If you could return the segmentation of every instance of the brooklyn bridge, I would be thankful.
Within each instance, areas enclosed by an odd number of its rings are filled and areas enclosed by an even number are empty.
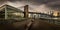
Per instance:
[[[12,6],[6,4],[0,7],[0,30],[60,30],[60,14],[59,16],[60,13],[58,11],[55,15],[54,13],[50,14],[41,13],[35,12],[30,12],[28,11],[29,7],[29,5],[23,6],[24,7],[24,11],[21,11],[21,9],[16,8]],[[57,14],[57,15],[56,16],[56,14]]]

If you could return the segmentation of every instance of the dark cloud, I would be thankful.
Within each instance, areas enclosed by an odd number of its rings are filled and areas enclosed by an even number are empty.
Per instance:
[[[53,1],[55,2],[50,2],[46,4],[47,6],[53,9],[55,9],[60,10],[60,1]]]
[[[0,0],[0,4],[2,4],[7,1],[13,2],[14,3],[15,1],[19,1],[22,2],[20,1],[26,2],[30,4],[38,6],[38,5],[45,4],[49,7],[53,9],[60,9],[60,0]]]
[[[4,4],[7,0],[0,0],[0,5]]]
[[[9,1],[13,1],[11,2],[18,1],[22,1],[20,0],[7,0]]]
[[[41,4],[39,3],[43,4],[51,2],[58,1],[60,0],[30,0],[28,1],[36,3]]]
[[[0,0],[1,1],[7,1],[5,0]]]
[[[23,0],[8,0],[11,1],[25,1]]]
[[[38,5],[45,4],[52,9],[55,9],[60,10],[60,0],[28,0],[35,5],[35,4]]]

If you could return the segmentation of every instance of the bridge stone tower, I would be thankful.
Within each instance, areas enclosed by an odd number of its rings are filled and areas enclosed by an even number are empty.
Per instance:
[[[24,18],[28,18],[28,5],[27,5],[25,6],[24,7]]]

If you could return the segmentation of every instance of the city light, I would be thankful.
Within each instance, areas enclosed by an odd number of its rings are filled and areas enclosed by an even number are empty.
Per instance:
[[[58,11],[54,11],[53,16],[58,16]]]

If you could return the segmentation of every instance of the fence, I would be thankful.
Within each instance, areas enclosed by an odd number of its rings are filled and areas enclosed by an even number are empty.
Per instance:
[[[45,21],[49,23],[60,25],[60,19],[58,18],[39,18],[42,19],[44,21]]]

